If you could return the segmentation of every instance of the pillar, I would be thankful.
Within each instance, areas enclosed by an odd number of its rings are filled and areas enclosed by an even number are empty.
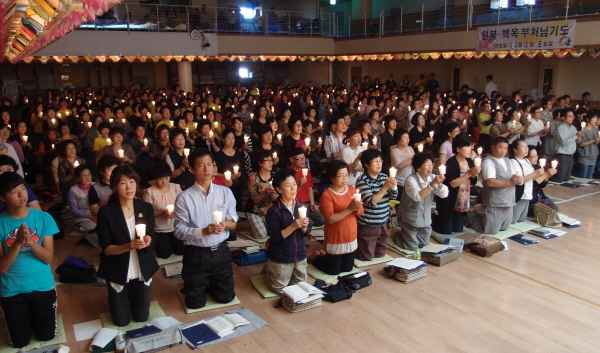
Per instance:
[[[183,91],[188,92],[193,92],[192,77],[192,66],[190,61],[179,61],[178,64],[178,81],[180,86]]]

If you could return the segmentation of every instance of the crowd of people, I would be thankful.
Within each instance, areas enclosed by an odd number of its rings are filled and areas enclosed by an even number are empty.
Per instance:
[[[426,82],[423,75],[413,84],[407,75],[398,85],[391,74],[386,82],[354,79],[349,86],[278,86],[262,85],[202,86],[195,92],[183,92],[177,84],[167,90],[144,87],[60,90],[35,97],[23,96],[18,103],[3,99],[0,123],[0,254],[1,302],[14,348],[28,344],[32,329],[40,339],[52,335],[56,295],[50,269],[56,223],[41,208],[33,188],[39,179],[59,202],[60,213],[72,215],[76,229],[83,234],[96,234],[102,252],[98,277],[105,280],[113,319],[118,326],[128,325],[131,312],[135,321],[147,320],[151,281],[158,267],[155,257],[167,258],[174,254],[183,255],[183,291],[188,308],[204,307],[207,293],[218,302],[228,303],[235,297],[233,274],[227,240],[232,239],[241,216],[248,221],[253,238],[268,238],[267,286],[275,292],[306,279],[308,261],[332,276],[351,269],[355,258],[366,262],[386,255],[392,202],[400,201],[396,216],[400,229],[392,241],[408,251],[427,246],[432,230],[445,234],[463,231],[465,225],[488,235],[504,230],[512,223],[524,221],[536,201],[557,208],[542,190],[548,181],[567,182],[572,173],[585,178],[593,177],[598,165],[598,113],[585,92],[574,108],[569,96],[556,97],[550,88],[539,103],[517,90],[508,97],[499,92],[479,93],[464,85],[460,90],[443,92],[433,73]],[[323,250],[308,252],[306,238],[315,227],[324,227],[325,238]],[[472,196],[481,195],[485,212],[472,211]],[[486,90],[493,88],[493,77],[489,76]],[[36,320],[23,319],[28,310]]]

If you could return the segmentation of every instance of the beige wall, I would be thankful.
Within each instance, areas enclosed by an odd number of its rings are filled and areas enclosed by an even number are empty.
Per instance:
[[[331,68],[332,64],[328,61],[320,62],[319,61],[311,62],[305,61],[307,62],[290,63],[288,66],[288,79],[290,84],[294,84],[303,83],[305,86],[309,80],[312,81],[314,86],[317,87],[331,82]]]

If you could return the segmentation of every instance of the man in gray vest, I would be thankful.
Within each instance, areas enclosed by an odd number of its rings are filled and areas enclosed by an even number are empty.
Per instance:
[[[496,137],[492,143],[491,154],[486,157],[482,163],[483,185],[483,205],[485,209],[485,215],[475,211],[468,212],[466,222],[468,227],[470,227],[481,233],[490,234],[496,234],[500,231],[507,230],[511,223],[513,211],[512,210],[515,205],[515,185],[519,185],[523,183],[522,175],[517,175],[510,162],[505,156],[508,150],[508,140],[503,137]]]

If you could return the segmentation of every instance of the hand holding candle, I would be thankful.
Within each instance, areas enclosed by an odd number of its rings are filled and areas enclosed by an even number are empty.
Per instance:
[[[303,177],[307,177],[308,173],[308,168],[302,168],[302,173]]]
[[[146,138],[144,138],[144,142],[143,140],[144,146],[148,146],[148,139]]]
[[[307,208],[303,206],[298,208],[299,218],[306,218],[307,212]]]
[[[474,166],[476,167],[480,167],[481,165],[481,158],[477,157],[474,160]]]
[[[22,139],[24,142],[28,142],[28,136],[27,135],[23,135]]]
[[[306,146],[310,146],[311,139],[308,137],[304,139],[304,141]]]
[[[225,179],[229,181],[230,179],[231,181],[231,177],[232,173],[229,171],[225,171],[224,174]]]
[[[323,142],[321,137],[319,137],[318,140],[318,144],[321,145],[322,145],[322,141]],[[600,133],[599,131],[599,135],[600,137]]]
[[[372,145],[376,146],[377,144],[377,137],[373,137],[372,141]]]
[[[78,160],[75,160],[73,164],[73,165],[75,168],[79,166],[80,164]]]
[[[174,210],[174,205],[167,205],[166,208],[167,212],[169,216],[173,214]]]
[[[221,223],[222,221],[222,211],[214,211],[213,214],[213,219],[215,223]]]
[[[277,157],[277,152],[273,152],[272,157],[274,159],[278,158]]]
[[[556,168],[558,164],[558,161],[557,160],[553,160],[551,163],[552,168]]]
[[[586,125],[586,122],[581,122],[581,127],[582,129],[586,127],[587,123]]]
[[[353,196],[354,201],[361,201],[361,195],[358,188],[357,190],[356,188],[356,192]]]
[[[390,178],[394,178],[396,177],[397,169],[393,167],[392,166],[389,170],[389,176]]]
[[[137,237],[141,240],[146,234],[146,225],[144,224],[137,224],[139,225],[135,225],[135,229]]]
[[[190,153],[190,149],[188,148],[184,148],[183,150],[185,158],[186,157],[188,157]]]
[[[445,165],[441,165],[438,167],[438,171],[440,175],[445,175],[446,173],[446,167]]]
[[[434,135],[434,131],[429,131],[429,134],[430,138],[433,138]]]
[[[124,158],[124,150],[120,149],[119,148],[118,153],[119,158]]]

